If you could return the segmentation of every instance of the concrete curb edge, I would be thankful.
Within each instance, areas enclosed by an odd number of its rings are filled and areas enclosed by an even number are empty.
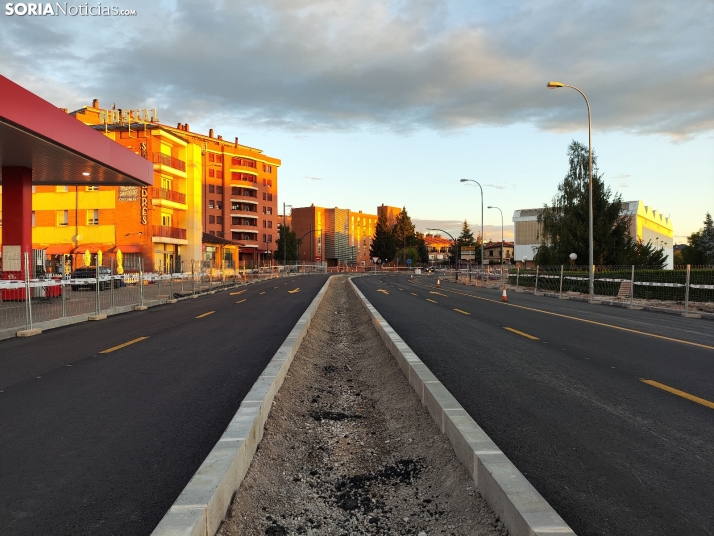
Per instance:
[[[314,315],[324,296],[333,278],[329,277],[245,397],[236,413],[221,437],[174,503],[154,530],[151,536],[211,536],[215,534],[223,521],[233,496],[239,487],[248,470],[254,454],[263,436],[264,426],[269,414],[274,398],[281,386]]]
[[[437,425],[449,439],[458,458],[469,472],[481,494],[507,528],[511,536],[555,536],[576,535],[573,531],[462,407],[451,394],[376,310],[350,278],[352,289],[372,318],[373,325]]]

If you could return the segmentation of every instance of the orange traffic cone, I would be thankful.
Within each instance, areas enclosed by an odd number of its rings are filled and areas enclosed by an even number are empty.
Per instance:
[[[504,284],[502,294],[502,302],[508,302],[506,287]]]
[[[441,284],[440,286],[440,279],[441,278],[437,277],[436,287],[439,288],[440,288]]]

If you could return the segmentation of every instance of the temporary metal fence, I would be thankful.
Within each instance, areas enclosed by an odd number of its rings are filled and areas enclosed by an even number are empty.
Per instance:
[[[32,260],[25,253],[24,258],[13,259],[8,256],[4,259],[5,272],[8,277],[8,266],[22,268],[12,273],[18,278],[0,280],[0,330],[31,329],[39,323],[82,315],[101,315],[140,305],[159,303],[257,281],[304,273],[326,273],[326,266],[302,264],[285,269],[281,266],[216,268],[213,263],[202,261],[182,261],[178,269],[170,273],[145,271],[142,262],[138,262],[138,270],[126,273],[117,273],[114,258],[102,261],[97,255],[91,255],[90,270],[76,270],[65,277],[58,275],[33,276]],[[98,275],[96,265],[100,266]]]
[[[676,266],[673,270],[642,266],[596,266],[594,270],[594,299],[628,303],[632,305],[647,305],[665,308],[682,309],[687,313],[691,307],[706,312],[714,312],[714,267],[689,266]],[[589,274],[587,266],[562,266],[538,266],[524,270],[519,267],[511,271],[507,281],[512,287],[532,290],[539,293],[556,293],[561,296],[589,296]]]

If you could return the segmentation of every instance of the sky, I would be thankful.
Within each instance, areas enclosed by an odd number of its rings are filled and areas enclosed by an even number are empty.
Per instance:
[[[550,79],[576,86],[586,94],[591,106],[593,147],[606,184],[626,201],[640,200],[672,218],[676,244],[701,227],[706,213],[714,210],[714,1],[622,0],[455,1],[447,0],[341,0],[181,1],[103,0],[101,6],[136,11],[134,16],[63,15],[52,2],[56,16],[9,15],[6,1],[0,4],[0,73],[57,106],[74,110],[99,99],[100,107],[155,108],[165,124],[189,123],[192,131],[207,133],[209,129],[282,160],[279,176],[279,204],[349,208],[374,214],[379,204],[405,207],[419,230],[434,227],[458,234],[465,219],[476,233],[483,219],[486,239],[513,238],[513,210],[539,207],[551,201],[567,170],[567,148],[572,139],[588,145],[587,110],[583,97],[572,88],[546,89]],[[99,2],[68,2],[67,6],[99,6]],[[483,190],[483,215],[479,187],[462,179],[478,180]]]

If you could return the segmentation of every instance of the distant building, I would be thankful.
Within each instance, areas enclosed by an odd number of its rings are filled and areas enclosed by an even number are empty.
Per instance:
[[[311,207],[292,208],[292,230],[300,241],[298,252],[298,260],[315,262],[324,261],[330,266],[368,266],[370,262],[370,248],[374,234],[377,219],[377,215],[369,214],[348,209],[318,207],[312,204]]]
[[[449,249],[453,246],[453,242],[449,239],[443,237],[439,234],[425,234],[424,238],[428,253],[429,263],[439,263],[448,261],[449,257]]]
[[[379,216],[383,213],[385,213],[390,228],[395,225],[397,216],[401,213],[402,209],[398,207],[389,206],[383,205],[377,207],[377,216]]]
[[[666,268],[673,269],[673,256],[674,250],[673,227],[671,219],[638,199],[637,201],[622,202],[621,214],[631,216],[631,223],[629,233],[636,240],[641,240],[645,243],[651,242],[654,247],[662,249],[667,257],[667,263]],[[514,211],[512,219],[514,223],[514,257],[516,262],[520,262],[524,259],[532,262],[534,255],[534,249],[541,245],[541,231],[537,219],[543,208],[534,209],[523,209]]]
[[[499,264],[501,260],[501,242],[494,242],[488,241],[484,246],[484,264]],[[509,264],[513,262],[514,250],[514,243],[503,241],[503,264]]]

